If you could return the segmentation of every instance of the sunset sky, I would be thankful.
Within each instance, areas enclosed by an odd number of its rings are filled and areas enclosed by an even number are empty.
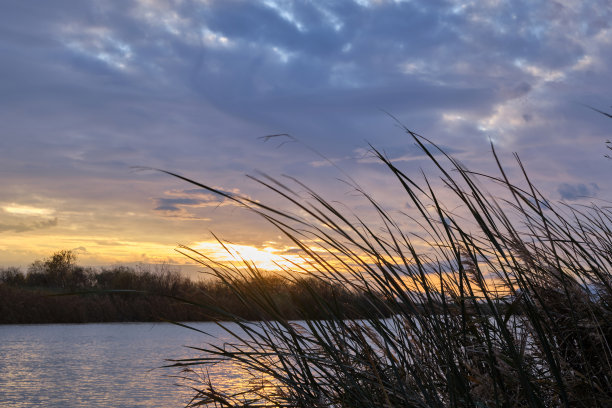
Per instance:
[[[576,204],[609,200],[612,160],[605,159],[607,140],[612,139],[612,120],[586,107],[612,112],[612,4],[608,1],[398,1],[281,1],[180,0],[54,1],[6,0],[0,6],[0,266],[24,266],[64,248],[77,251],[81,265],[104,265],[131,262],[185,264],[189,261],[174,250],[181,243],[221,259],[225,256],[211,233],[236,244],[239,252],[262,263],[296,256],[295,248],[266,222],[222,199],[162,173],[135,169],[138,165],[170,170],[222,189],[274,203],[274,196],[244,176],[261,171],[274,176],[293,175],[323,194],[350,204],[352,189],[336,179],[353,177],[385,204],[401,208],[391,176],[367,154],[368,143],[384,151],[408,172],[416,172],[427,163],[394,119],[438,143],[471,168],[491,170],[490,140],[511,167],[512,152],[518,152],[534,181],[550,199]],[[280,133],[290,133],[298,142],[279,137],[266,142],[261,136]]]

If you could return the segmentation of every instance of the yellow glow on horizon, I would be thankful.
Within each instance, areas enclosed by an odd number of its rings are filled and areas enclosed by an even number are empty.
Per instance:
[[[84,265],[102,265],[140,262],[150,264],[162,263],[171,264],[189,264],[193,262],[177,253],[174,246],[156,242],[124,240],[105,236],[88,235],[40,234],[34,235],[12,234],[0,238],[0,250],[4,252],[4,257],[0,261],[10,267],[14,263],[25,265],[37,260],[46,258],[60,250],[74,250],[78,258],[78,263]]]
[[[100,235],[64,234],[20,234],[16,233],[0,237],[0,250],[3,254],[0,265],[5,266],[26,266],[37,260],[44,259],[61,250],[73,250],[78,258],[76,262],[84,266],[91,266],[141,263],[150,264],[162,264],[197,267],[198,265],[191,259],[176,251],[176,245],[161,242],[124,239]],[[289,252],[294,248],[268,243],[262,246],[226,244],[227,251],[219,242],[210,240],[193,243],[187,246],[201,253],[216,262],[228,264],[233,262],[235,267],[244,268],[244,260],[253,264],[262,271],[279,272],[286,270],[298,271],[300,268],[309,269],[308,263],[302,256]]]
[[[217,241],[197,242],[189,247],[220,263],[227,262],[232,262],[243,263],[243,261],[251,262],[258,268],[262,270],[272,271],[295,270],[297,266],[309,269],[307,261],[301,255],[283,253],[287,249],[280,249],[267,246],[260,248],[248,245],[241,245],[225,243],[225,247]]]

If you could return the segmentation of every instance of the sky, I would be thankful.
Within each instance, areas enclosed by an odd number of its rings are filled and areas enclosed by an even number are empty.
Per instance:
[[[267,267],[284,256],[295,260],[295,248],[266,222],[223,199],[163,173],[138,169],[146,166],[175,172],[232,193],[274,203],[274,195],[244,176],[260,171],[275,177],[289,175],[358,212],[350,186],[340,181],[350,176],[386,205],[402,207],[393,178],[368,154],[369,144],[384,152],[410,174],[427,168],[427,163],[398,123],[433,140],[470,168],[492,171],[491,143],[512,168],[512,153],[517,151],[534,182],[551,200],[576,204],[609,200],[612,160],[605,159],[607,140],[612,139],[612,121],[590,108],[612,112],[612,4],[609,0],[577,1],[450,1],[377,1],[371,0],[305,1],[163,0],[73,1],[4,0],[0,10],[0,266],[23,266],[61,250],[75,250],[81,264],[96,265],[165,263],[185,266],[191,261],[175,251],[179,244],[196,248],[218,259],[227,259],[214,236],[235,244],[235,250]],[[292,136],[267,139],[261,136],[284,133]]]

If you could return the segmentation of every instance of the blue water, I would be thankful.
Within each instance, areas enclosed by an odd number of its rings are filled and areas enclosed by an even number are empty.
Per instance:
[[[0,325],[0,407],[180,407],[185,405],[193,394],[191,390],[176,385],[179,380],[169,376],[181,374],[178,369],[159,368],[167,363],[166,359],[198,357],[198,353],[183,346],[201,346],[208,342],[222,344],[224,335],[214,323],[195,323],[196,327],[217,336],[217,340],[199,333],[171,324],[133,323],[107,324],[60,325]],[[231,367],[219,368],[216,378],[230,383],[240,381]]]

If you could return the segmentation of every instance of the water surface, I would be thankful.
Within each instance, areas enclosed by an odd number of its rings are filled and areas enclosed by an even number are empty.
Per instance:
[[[226,337],[214,323],[193,323],[195,327],[216,336],[218,340],[175,325],[162,323],[107,323],[103,324],[62,325],[0,325],[0,407],[182,407],[189,401],[192,391],[175,385],[178,380],[169,376],[180,374],[178,369],[159,368],[167,363],[165,359],[196,357],[201,355],[183,346],[201,346],[208,341],[222,344]],[[229,367],[213,369],[225,370],[220,378],[229,385],[242,381]]]

